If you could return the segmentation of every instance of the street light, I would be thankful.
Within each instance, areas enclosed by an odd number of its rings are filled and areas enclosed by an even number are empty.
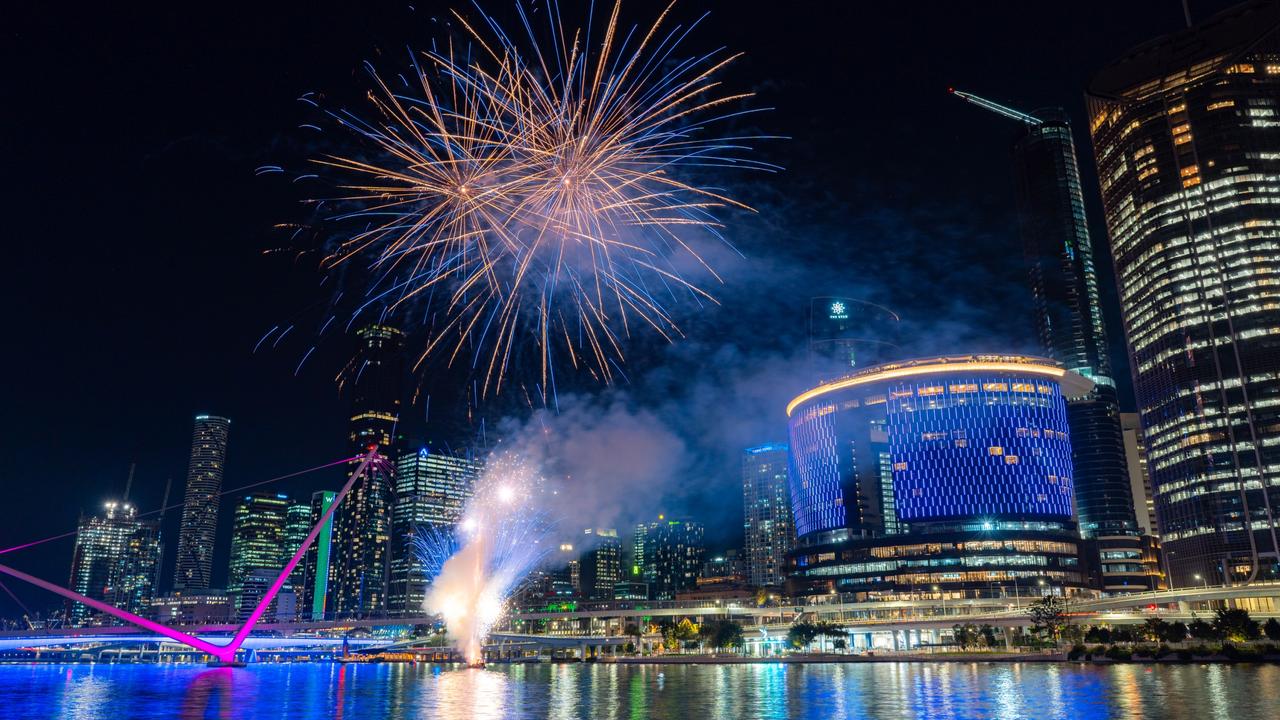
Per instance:
[[[1202,575],[1198,573],[1194,575],[1194,579],[1202,582],[1202,586],[1207,590],[1207,579],[1202,576]]]
[[[942,613],[945,617],[946,613],[946,608],[945,595],[940,593],[940,589],[938,585],[933,585],[932,589],[935,593],[939,593],[942,601]]]

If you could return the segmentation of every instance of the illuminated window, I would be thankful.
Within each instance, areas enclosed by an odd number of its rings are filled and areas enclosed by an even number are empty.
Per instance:
[[[1005,455],[1005,463],[1010,465],[1014,464],[1018,464],[1019,460],[1019,457],[1015,455]]]
[[[988,450],[989,455],[996,456],[1003,455],[1003,446],[990,446]]]
[[[949,386],[949,391],[953,393],[968,393],[977,392],[978,388],[977,384],[973,383],[967,383],[963,384],[953,384]]]
[[[1010,386],[1013,392],[1032,393],[1035,391],[1034,384],[1030,383],[1014,383]]]
[[[908,388],[903,390],[894,390],[890,392],[889,396],[891,399],[895,399],[905,397],[909,397],[913,395],[913,390]]]
[[[954,442],[955,447],[967,447],[967,440],[962,438],[963,439],[956,439]]]
[[[1250,74],[1255,73],[1256,70],[1254,65],[1246,63],[1241,63],[1229,67],[1224,71],[1228,74]]]
[[[1235,103],[1234,100],[1224,100],[1209,104],[1206,108],[1206,110],[1211,111],[1224,108],[1234,107]]]
[[[1041,394],[1052,394],[1052,387],[1048,385],[1037,385],[1037,391]]]
[[[1173,115],[1177,113],[1185,111],[1186,107],[1186,103],[1180,103],[1169,108],[1167,112],[1168,115]]]
[[[1138,179],[1142,180],[1147,178],[1158,173],[1158,166],[1152,165],[1138,173]]]
[[[1198,174],[1198,165],[1193,164],[1185,167],[1181,169],[1180,173],[1182,177],[1187,177]]]
[[[1003,392],[1008,391],[1008,385],[1005,383],[984,383],[982,387],[984,391],[993,392]]]
[[[917,388],[917,395],[922,396],[940,395],[943,391],[943,386],[928,386],[926,387]]]
[[[907,468],[907,462],[897,462],[893,464],[893,469],[896,471],[905,471]]]
[[[1184,179],[1182,183],[1184,188],[1188,188],[1200,184],[1201,180],[1198,176]]]

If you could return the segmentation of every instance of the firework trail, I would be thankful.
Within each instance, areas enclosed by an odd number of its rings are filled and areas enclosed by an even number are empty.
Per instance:
[[[669,4],[648,28],[623,27],[616,2],[601,27],[567,28],[554,1],[541,8],[545,26],[517,3],[521,34],[512,36],[486,14],[474,22],[454,11],[460,39],[416,56],[411,75],[390,83],[371,70],[370,115],[343,110],[328,115],[359,138],[359,154],[316,157],[343,192],[332,200],[344,209],[330,220],[355,227],[323,260],[326,269],[355,264],[370,271],[369,287],[359,310],[376,306],[393,312],[423,302],[433,320],[415,368],[432,356],[469,362],[479,381],[480,397],[499,392],[522,347],[538,347],[541,402],[555,385],[554,366],[565,359],[602,382],[611,382],[624,360],[624,340],[644,328],[670,341],[682,335],[669,307],[678,300],[715,301],[685,277],[682,267],[720,279],[696,248],[699,242],[724,240],[716,212],[731,207],[749,209],[717,190],[688,179],[724,168],[776,169],[745,157],[751,137],[720,137],[712,128],[752,110],[734,110],[753,93],[725,93],[716,75],[740,56],[719,51],[682,60],[674,54],[692,27],[671,22]]]
[[[425,610],[442,615],[452,642],[471,665],[481,664],[484,638],[506,610],[506,602],[519,584],[544,560],[550,550],[549,535],[554,525],[543,506],[544,483],[531,466],[512,455],[491,457],[471,499],[467,503],[456,532],[438,529],[415,536],[414,551],[431,582]]]

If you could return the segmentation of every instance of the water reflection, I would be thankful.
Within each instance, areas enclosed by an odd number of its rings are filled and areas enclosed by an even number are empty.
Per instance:
[[[423,716],[448,720],[498,720],[512,716],[507,711],[509,678],[503,673],[476,669],[458,669],[434,675],[438,700],[435,712]]]
[[[457,720],[506,718],[731,720],[795,718],[805,720],[837,718],[957,720],[961,718],[1057,718],[1075,720],[1146,718],[1165,720],[1273,720],[1280,705],[1280,667],[1272,665],[1120,665],[861,663],[836,665],[635,666],[631,665],[514,665],[475,670],[429,665],[262,665],[244,669],[209,669],[193,666],[111,666],[0,665],[0,705],[2,718],[100,720],[198,718],[265,720],[396,718]]]

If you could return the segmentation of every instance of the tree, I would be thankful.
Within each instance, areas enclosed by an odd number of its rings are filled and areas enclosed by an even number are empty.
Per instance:
[[[1143,639],[1152,642],[1160,642],[1166,639],[1168,632],[1168,623],[1159,618],[1151,618],[1147,619],[1139,631]]]
[[[793,624],[788,630],[787,636],[788,644],[797,649],[806,647],[811,644],[818,634],[818,630],[816,626],[810,623],[804,622]]]
[[[1067,603],[1057,596],[1049,595],[1028,607],[1027,614],[1031,618],[1035,631],[1045,633],[1056,645],[1061,635],[1063,629],[1069,622],[1069,617],[1067,611]]]
[[[971,623],[953,625],[953,639],[955,643],[962,651],[978,644],[979,632],[977,627]]]
[[[847,647],[847,641],[844,637],[840,637],[833,640],[833,648],[838,651],[844,651]]]
[[[1179,643],[1185,641],[1188,635],[1188,630],[1187,625],[1180,621],[1175,621],[1166,628],[1166,634],[1164,639],[1168,642],[1175,643]]]
[[[1198,640],[1213,640],[1218,639],[1217,633],[1213,626],[1197,617],[1188,626],[1188,631],[1191,637]]]
[[[1274,641],[1280,641],[1280,623],[1275,618],[1271,618],[1263,625],[1263,631],[1268,639]]]
[[[847,632],[841,625],[827,621],[821,621],[815,624],[816,636],[832,640],[839,639],[843,639],[847,637]]]
[[[1218,636],[1233,642],[1238,642],[1257,639],[1260,635],[1259,623],[1251,618],[1247,610],[1239,608],[1218,608],[1215,613],[1213,628]]]
[[[983,624],[980,629],[980,632],[987,648],[995,648],[997,643],[995,628],[988,624]]]
[[[741,625],[735,622],[726,620],[712,620],[703,623],[698,629],[698,638],[704,645],[708,645],[717,650],[728,648],[735,649],[740,648],[743,644],[743,631]]]

